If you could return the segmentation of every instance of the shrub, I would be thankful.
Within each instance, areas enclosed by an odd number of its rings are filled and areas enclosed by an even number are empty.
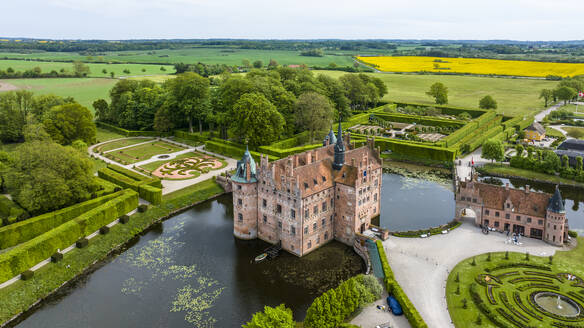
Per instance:
[[[100,234],[104,235],[109,233],[110,231],[110,227],[106,225],[102,227],[99,230]]]
[[[52,256],[51,254],[51,262],[55,263],[60,262],[63,258],[64,257],[63,253],[59,252],[55,252]]]
[[[578,233],[576,231],[570,230],[569,229],[568,234],[571,238],[576,238],[578,237]]]
[[[75,242],[77,248],[84,248],[88,246],[89,242],[90,241],[86,238],[82,238]]]
[[[30,270],[27,270],[21,273],[21,279],[26,281],[27,280],[32,279],[34,275],[34,271]]]
[[[130,216],[128,215],[124,215],[119,218],[119,223],[124,224],[128,223],[130,219]]]
[[[138,206],[138,212],[146,212],[148,208],[148,205],[144,204],[142,204]]]

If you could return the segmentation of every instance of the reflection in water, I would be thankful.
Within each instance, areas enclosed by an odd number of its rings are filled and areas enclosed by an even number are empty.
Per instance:
[[[384,174],[381,198],[381,204],[380,225],[393,231],[402,231],[422,229],[441,225],[451,221],[454,217],[455,211],[454,196],[452,190],[452,185],[420,178],[403,176],[395,174]]]

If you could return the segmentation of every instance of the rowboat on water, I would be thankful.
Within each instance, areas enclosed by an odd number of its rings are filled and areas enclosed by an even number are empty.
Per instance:
[[[255,262],[260,262],[264,260],[268,257],[268,254],[267,253],[263,253],[255,257]]]

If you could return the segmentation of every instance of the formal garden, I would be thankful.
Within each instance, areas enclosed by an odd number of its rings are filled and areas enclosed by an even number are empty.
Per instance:
[[[164,179],[175,180],[192,179],[209,172],[223,168],[228,165],[226,161],[218,157],[198,152],[189,152],[175,157],[170,160],[167,159],[148,163],[140,166],[135,166],[134,169],[149,175]]]
[[[553,256],[538,257],[525,253],[506,252],[502,253],[489,253],[464,260],[455,267],[449,275],[446,288],[446,298],[451,317],[456,327],[480,326],[485,327],[559,327],[564,328],[584,326],[584,269],[581,264],[584,257],[583,239],[579,237],[577,249],[569,251],[559,251]]]
[[[109,159],[110,159],[124,165],[136,163],[146,160],[158,155],[162,155],[174,153],[186,149],[179,145],[161,140],[152,140],[136,138],[122,140],[114,141],[95,148],[94,152],[98,153]]]

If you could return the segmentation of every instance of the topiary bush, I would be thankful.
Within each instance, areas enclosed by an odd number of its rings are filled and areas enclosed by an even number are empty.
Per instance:
[[[147,211],[148,207],[148,205],[144,204],[142,204],[138,206],[138,212],[142,213]]]
[[[34,277],[34,271],[30,270],[27,270],[21,273],[21,279],[26,281]]]
[[[119,218],[119,223],[124,224],[128,223],[130,219],[130,216],[128,215],[124,215]]]
[[[86,238],[82,238],[77,241],[76,242],[75,244],[77,248],[84,248],[88,246],[89,242],[90,241]]]
[[[100,234],[104,235],[109,233],[110,231],[110,227],[109,227],[106,225],[102,227],[99,230]]]
[[[56,252],[52,255],[51,256],[51,262],[56,263],[57,263],[63,260],[64,254],[60,252]]]

